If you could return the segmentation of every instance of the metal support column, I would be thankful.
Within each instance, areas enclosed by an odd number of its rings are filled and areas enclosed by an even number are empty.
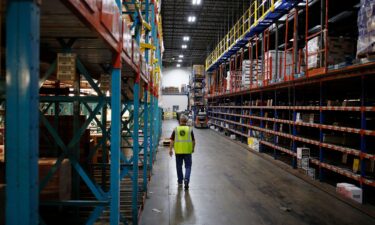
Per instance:
[[[138,166],[139,154],[139,93],[140,89],[139,86],[140,70],[138,65],[138,69],[136,81],[135,80],[133,91],[134,89],[134,97],[133,122],[133,136],[132,134],[133,142],[133,161],[132,188],[132,214],[133,224],[137,224],[138,220],[138,188],[139,190],[138,183],[138,174],[139,170]]]
[[[120,214],[119,207],[120,209],[120,146],[121,130],[120,126],[121,114],[121,68],[114,68],[112,72],[111,85],[111,144],[110,151],[111,149],[110,179],[111,205],[110,203],[110,221],[111,225],[119,224]]]
[[[6,12],[6,91],[7,102],[6,107],[6,181],[6,224],[10,225],[27,224],[38,224],[38,160],[39,138],[39,97],[38,99],[39,67],[40,9],[36,2],[32,0],[16,1],[18,0],[8,0]]]
[[[144,132],[143,148],[143,152],[144,156],[143,161],[143,189],[142,189],[147,195],[148,170],[148,158],[149,150],[148,152],[149,145],[148,138],[149,140],[148,131],[148,115],[149,111],[148,110],[148,86],[146,83],[144,86],[144,116],[144,129],[143,134]]]
[[[121,130],[121,64],[121,53],[119,52],[114,56],[114,60],[111,79],[111,143],[110,150],[111,152],[110,157],[111,161],[110,166],[110,224],[115,225],[119,224],[120,218],[120,164]],[[116,0],[116,3],[119,9],[121,16],[122,12],[122,4],[120,0]],[[122,39],[120,43],[119,49],[122,49]]]
[[[278,22],[275,22],[275,75],[272,81],[274,83],[279,81],[280,74],[279,67],[279,54],[278,49],[279,51],[278,44],[278,36],[279,36],[278,32],[279,26]]]
[[[298,36],[298,25],[299,27],[298,18],[298,8],[295,8],[294,26],[293,39],[293,50],[294,56],[293,54],[294,60],[293,60],[294,62],[292,76],[296,76],[294,75],[298,74]],[[291,78],[294,79],[294,77]]]
[[[319,113],[319,123],[322,124],[324,123],[324,117],[323,112],[321,108],[323,105],[323,84],[324,83],[320,82],[319,87],[319,104],[320,108]],[[324,151],[322,147],[323,146],[319,146],[319,160],[320,162],[324,162]],[[324,172],[322,167],[320,165],[319,167],[319,180],[322,181],[323,181],[324,177]],[[319,140],[322,144],[323,142],[323,130],[321,126],[319,129]]]
[[[140,75],[141,71],[140,66],[140,62],[135,62],[137,66],[136,76],[135,79],[133,89],[133,132],[132,136],[133,142],[133,160],[132,189],[132,221],[133,225],[138,224],[138,192],[139,188],[138,183],[138,177],[139,169],[138,165],[139,157],[139,104],[140,82]],[[137,19],[134,23],[136,24],[135,31],[135,36],[138,46],[140,42],[141,28],[142,21],[139,21],[138,16]]]

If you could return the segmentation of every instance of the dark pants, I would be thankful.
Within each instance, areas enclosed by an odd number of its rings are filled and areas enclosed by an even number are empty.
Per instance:
[[[184,179],[182,167],[184,161],[185,164],[185,179],[189,184],[191,171],[192,161],[192,155],[190,154],[176,154],[176,166],[178,179],[178,183],[181,185]]]

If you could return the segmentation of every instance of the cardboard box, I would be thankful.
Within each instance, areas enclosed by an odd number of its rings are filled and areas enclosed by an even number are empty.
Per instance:
[[[355,187],[355,185],[347,183],[337,183],[336,186],[336,192],[340,194],[341,194],[343,193],[345,188],[348,187]]]
[[[204,77],[205,73],[205,66],[203,65],[193,65],[193,74],[197,77]]]
[[[336,187],[336,192],[341,195],[347,198],[349,198],[361,204],[363,199],[362,196],[362,189],[352,184],[346,183],[338,183]]]
[[[259,146],[260,144],[258,139],[253,137],[249,137],[248,140],[248,145],[250,149],[251,147],[251,149],[256,151],[259,152]]]
[[[309,158],[310,156],[310,149],[305,147],[297,147],[297,159]]]
[[[315,179],[316,177],[316,172],[315,168],[308,168],[306,171],[306,173],[310,178]]]
[[[4,145],[0,145],[0,162],[4,162],[5,160],[5,150]]]
[[[328,54],[327,65],[335,65],[340,63],[350,61],[354,59],[354,55],[355,49],[354,41],[352,38],[344,37],[328,37],[328,51],[327,56]],[[324,65],[320,65],[320,59],[324,56],[324,52],[319,52],[320,47],[319,46],[320,40],[320,36],[318,36],[313,38],[308,41],[307,46],[309,56],[307,62],[309,69],[318,68],[324,66]],[[325,63],[322,61],[323,64]]]

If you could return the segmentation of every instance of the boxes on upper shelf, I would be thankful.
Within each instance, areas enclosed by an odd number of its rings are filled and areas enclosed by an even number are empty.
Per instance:
[[[358,28],[357,54],[359,58],[366,57],[367,55],[374,54],[375,52],[375,2],[371,0],[361,0],[361,6],[358,13],[358,18],[357,22]]]
[[[193,65],[193,73],[195,76],[196,77],[204,77],[205,72],[205,68],[204,65]]]
[[[328,51],[327,53],[328,57],[327,61],[327,65],[334,65],[342,63],[346,63],[350,64],[353,59],[355,58],[354,54],[355,50],[354,39],[347,37],[328,37]],[[322,67],[324,66],[324,64],[320,65],[320,59],[324,56],[324,52],[320,52],[320,35],[311,39],[307,43],[307,48],[309,56],[307,62],[309,70],[310,69]]]
[[[286,52],[286,55],[284,51],[278,51],[278,55],[277,58],[279,59],[276,59],[276,50],[270,50],[266,52],[265,53],[265,66],[264,64],[265,78],[267,80],[271,80],[272,78],[276,78],[276,75],[280,76],[281,74],[290,75],[292,71],[293,66],[292,63],[292,56],[291,52]],[[278,65],[276,66],[276,60]],[[283,60],[286,59],[286,61]]]
[[[310,149],[305,147],[297,147],[297,159],[308,158],[310,157]]]
[[[300,168],[305,169],[303,170],[308,170],[309,168],[309,167],[310,149],[305,147],[298,147],[297,150],[297,167]]]

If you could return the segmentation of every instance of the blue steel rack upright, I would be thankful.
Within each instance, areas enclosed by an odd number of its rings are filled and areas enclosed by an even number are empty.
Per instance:
[[[140,210],[139,193],[143,202],[144,200],[161,131],[160,109],[158,105],[158,89],[153,86],[159,82],[161,67],[161,44],[158,22],[158,2],[154,0],[136,1],[103,1],[100,9],[95,1],[56,0],[43,2],[7,0],[6,30],[7,44],[6,68],[7,72],[6,95],[6,164],[6,224],[44,224],[55,223],[43,211],[45,207],[73,208],[76,213],[72,218],[63,218],[72,223],[94,224],[97,220],[110,222],[110,224],[128,223],[137,224]],[[49,94],[39,95],[39,90],[48,79],[54,79],[58,65],[55,56],[49,62],[49,67],[39,80],[39,49],[53,53],[77,54],[75,67],[79,74],[72,80],[73,90],[69,95]],[[44,200],[39,203],[39,195],[59,169],[66,157],[73,167],[72,188],[73,198],[68,200]],[[40,177],[38,186],[39,127],[41,123],[53,140],[59,155],[45,177]],[[145,60],[135,61],[132,54],[124,49],[123,28],[125,22],[122,18],[123,4],[133,9],[124,11],[131,14],[136,36],[136,43],[141,46],[140,35],[145,28]],[[54,123],[50,122],[45,115],[51,108],[55,119],[59,121],[60,107],[70,105],[74,108],[68,111],[73,113],[73,136],[66,144]],[[102,140],[90,149],[88,156],[81,158],[79,144],[89,125],[94,120],[102,134]],[[121,196],[123,192],[126,176],[130,177],[132,194],[131,207],[132,215],[124,214]],[[110,96],[101,90],[102,83],[94,73],[95,68],[111,74]],[[124,92],[124,77],[131,77],[135,80],[133,88],[133,99],[126,99]],[[80,75],[87,81],[94,93],[88,96],[83,96],[80,89]],[[125,156],[121,150],[122,136],[125,142],[131,143],[132,157]],[[152,78],[147,78],[147,72],[140,69],[141,61],[149,64],[152,72]],[[123,114],[131,108],[132,117],[131,121],[121,122]],[[102,148],[102,162],[93,163],[93,157],[98,153],[98,148]],[[107,126],[108,119],[105,115],[111,108],[111,126]],[[97,179],[90,168],[101,172],[101,178]],[[79,118],[84,108],[85,121],[80,125]],[[143,141],[139,141],[139,128],[143,128]],[[91,191],[82,194],[82,183]],[[139,100],[140,91],[145,95],[141,106]],[[89,50],[90,45],[99,48],[94,52]],[[60,11],[64,18],[55,19]],[[148,46],[150,31],[152,47]],[[56,26],[45,27],[48,22]],[[100,12],[103,8],[113,10]],[[101,121],[96,117],[101,112]],[[139,174],[139,165],[143,170]],[[156,55],[148,53],[153,50]],[[142,183],[138,184],[140,175]],[[47,134],[41,133],[41,137]]]

